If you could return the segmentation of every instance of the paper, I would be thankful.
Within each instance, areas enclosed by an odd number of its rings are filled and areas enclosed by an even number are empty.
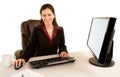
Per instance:
[[[9,77],[43,77],[45,76],[41,74],[28,69],[26,69],[22,71],[15,74]]]

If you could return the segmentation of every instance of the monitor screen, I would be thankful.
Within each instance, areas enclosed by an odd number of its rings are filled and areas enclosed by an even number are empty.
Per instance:
[[[88,44],[90,47],[93,52],[94,50],[94,53],[97,59],[99,59],[99,55],[101,50],[104,39],[108,25],[109,19],[93,19],[92,26],[91,25],[91,30],[89,38]],[[93,42],[93,40],[94,40],[94,41]]]
[[[107,55],[111,47],[110,42],[111,42],[114,40],[112,39],[114,34],[115,29],[114,31],[114,26],[116,18],[110,17],[94,17],[92,20],[90,30],[88,39],[87,44],[90,49],[91,50],[93,54],[95,59],[97,59],[95,60],[99,62],[98,63],[104,64],[106,60]]]

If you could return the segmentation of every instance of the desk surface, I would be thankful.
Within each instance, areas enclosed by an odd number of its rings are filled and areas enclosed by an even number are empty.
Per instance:
[[[90,64],[88,60],[89,60],[89,58],[93,56],[91,54],[88,50],[88,52],[84,51],[85,52],[74,52],[70,53],[70,56],[74,56],[76,59],[77,60],[73,63],[70,63],[61,65],[46,67],[38,69],[33,69],[29,67],[27,63],[26,64],[25,66],[18,70],[14,70],[14,68],[12,67],[7,67],[9,68],[2,67],[1,62],[0,65],[0,77],[10,77],[12,75],[25,69],[29,69],[33,71],[37,72],[44,75],[46,77],[120,77],[120,61],[118,60],[113,60],[115,61],[115,65],[111,67],[107,67],[103,68],[104,67],[98,67]]]

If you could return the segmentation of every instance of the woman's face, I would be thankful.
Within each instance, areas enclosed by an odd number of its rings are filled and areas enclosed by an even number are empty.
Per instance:
[[[42,10],[41,15],[41,17],[45,25],[52,25],[53,20],[55,17],[51,10],[48,8],[44,10]]]

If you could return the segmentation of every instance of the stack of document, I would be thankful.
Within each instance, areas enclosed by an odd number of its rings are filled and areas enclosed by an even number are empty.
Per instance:
[[[24,70],[19,72],[9,77],[43,77],[45,76],[41,74],[28,69],[26,69]]]

